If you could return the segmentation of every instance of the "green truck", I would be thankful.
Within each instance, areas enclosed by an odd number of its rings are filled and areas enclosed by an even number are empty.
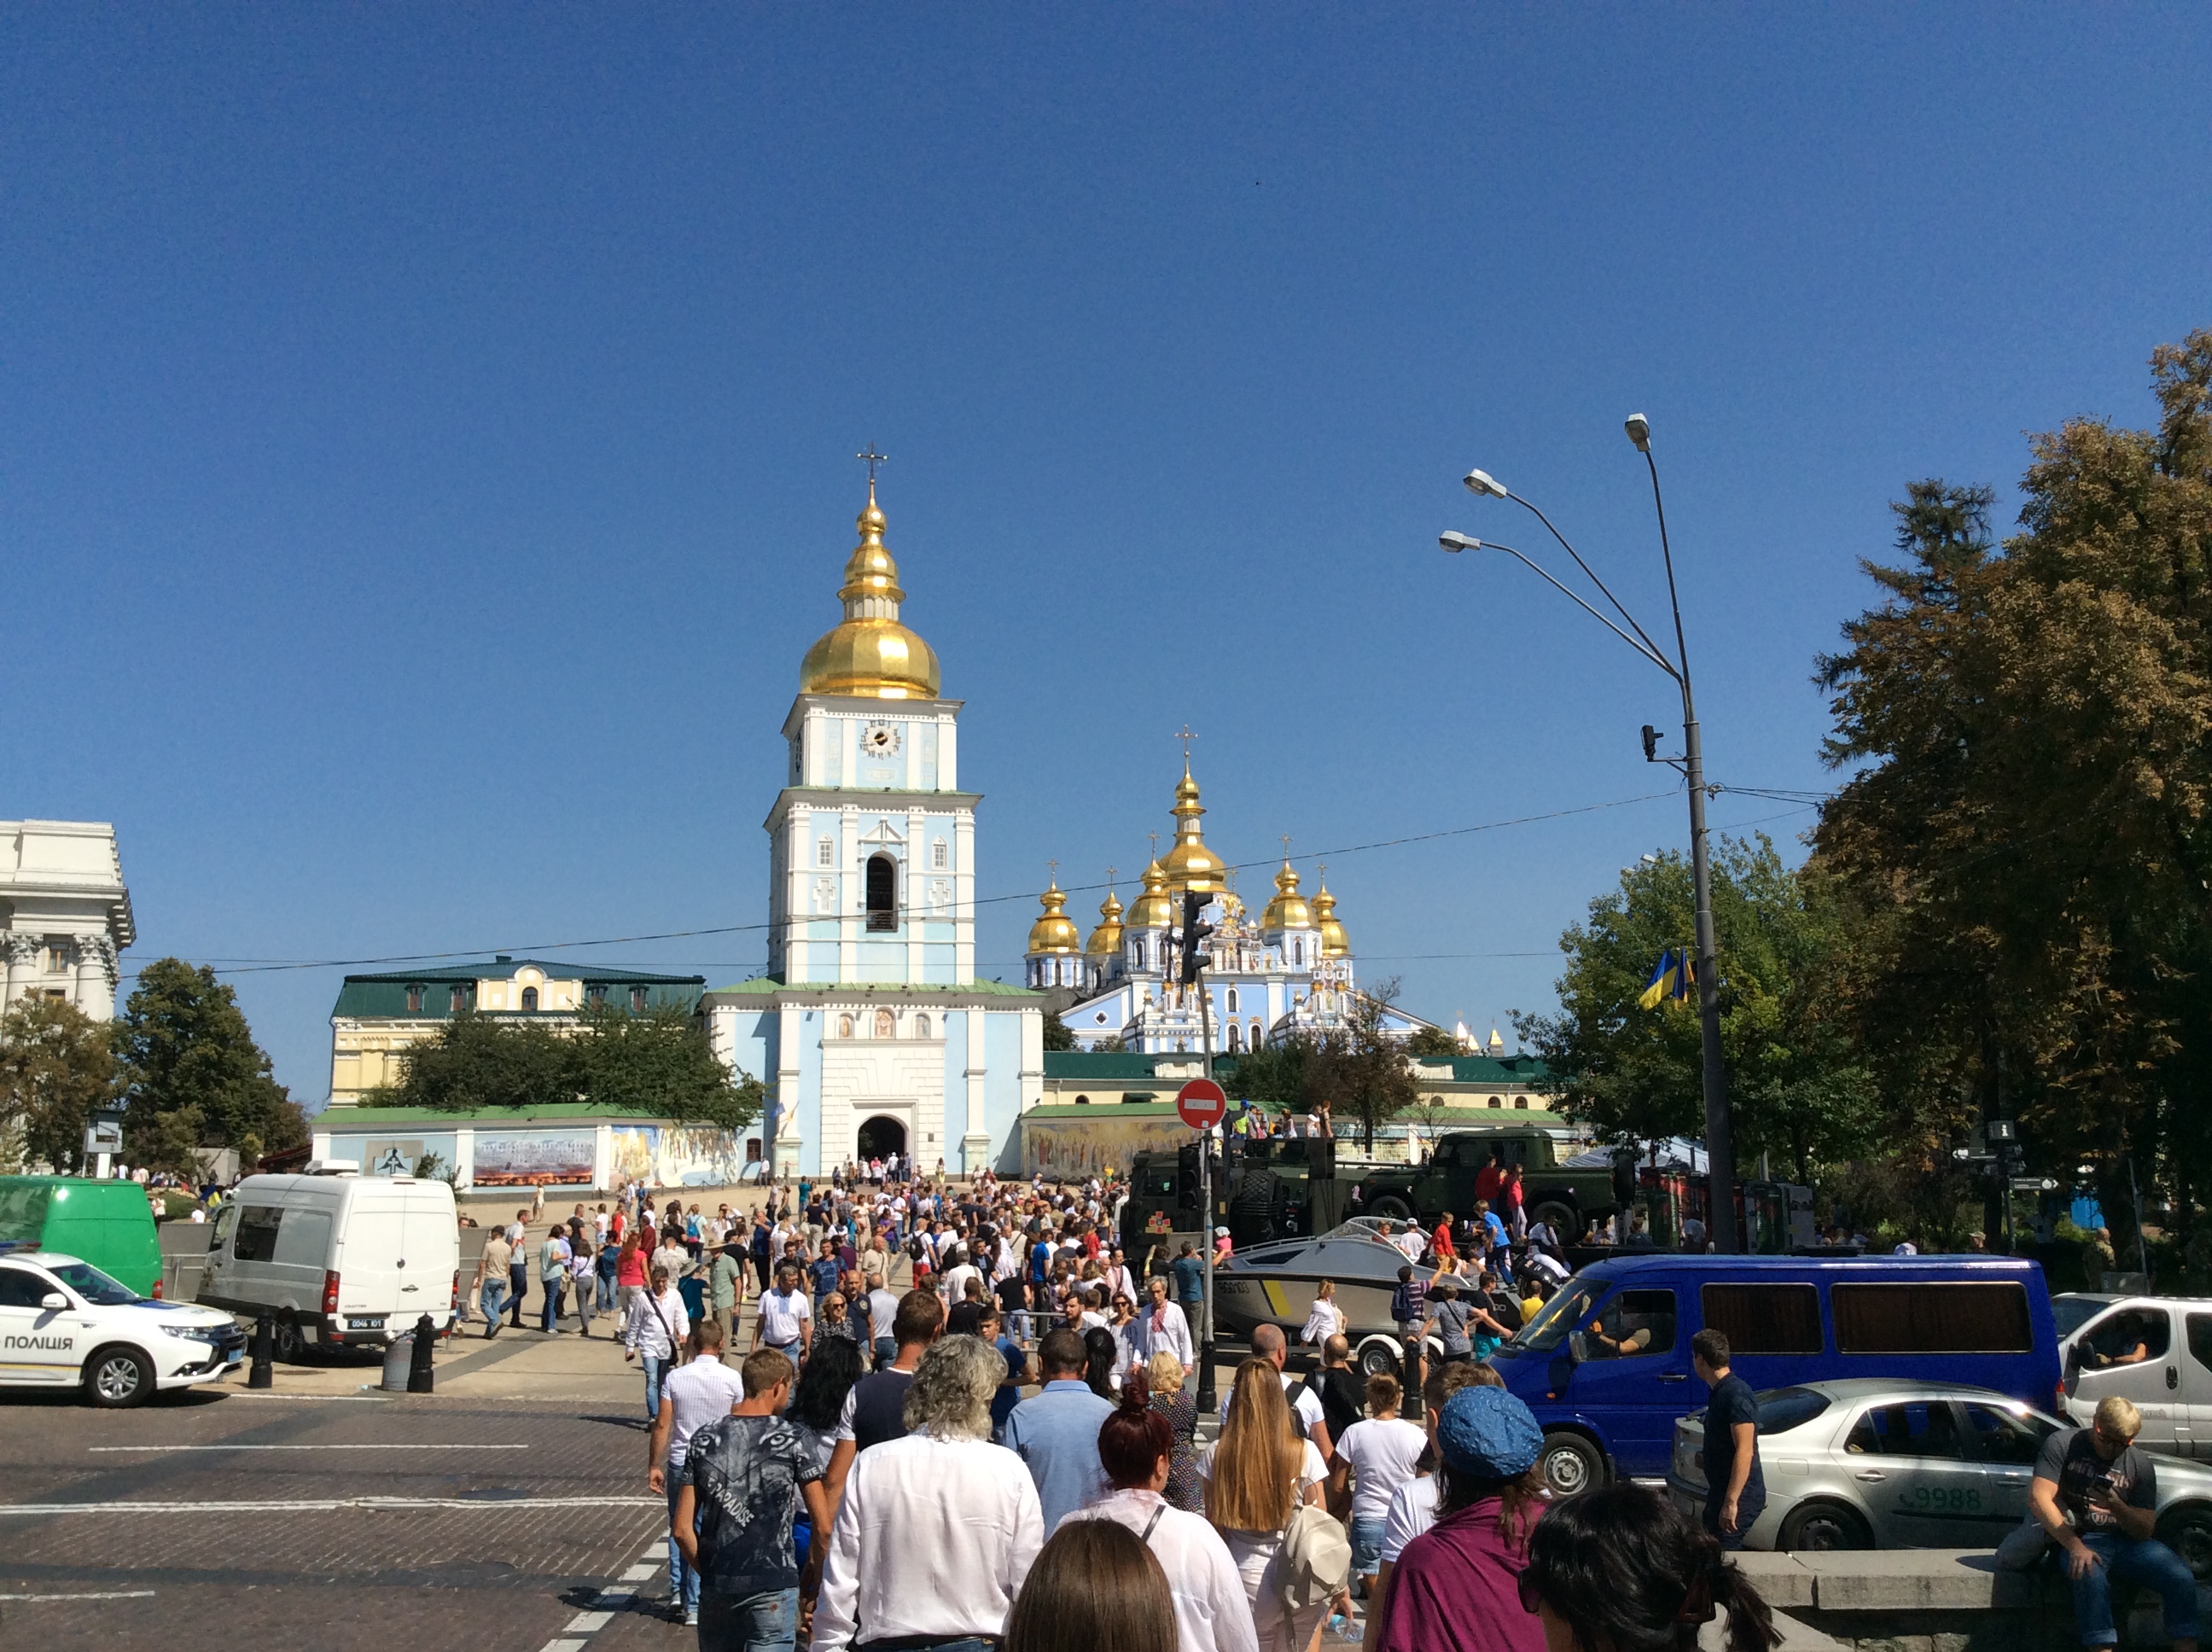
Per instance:
[[[29,1249],[64,1254],[89,1263],[143,1297],[159,1297],[161,1274],[161,1247],[146,1191],[132,1181],[46,1175],[0,1176],[0,1242]]]
[[[1348,1213],[1401,1220],[1413,1218],[1431,1226],[1447,1211],[1462,1220],[1472,1214],[1486,1166],[1521,1166],[1523,1202],[1529,1223],[1548,1219],[1567,1243],[1576,1241],[1591,1222],[1602,1220],[1620,1207],[1622,1196],[1616,1169],[1612,1166],[1571,1167],[1560,1163],[1553,1136],[1542,1130],[1522,1127],[1453,1130],[1439,1136],[1422,1164],[1370,1166],[1354,1173],[1355,1196]]]

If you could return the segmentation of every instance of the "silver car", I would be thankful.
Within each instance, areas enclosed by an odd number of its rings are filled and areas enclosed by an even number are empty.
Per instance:
[[[2026,1518],[2033,1463],[2051,1433],[2074,1426],[1991,1390],[1870,1378],[1807,1383],[1760,1393],[1759,1457],[1768,1503],[1745,1538],[1753,1549],[1823,1550],[1883,1547],[1990,1548]],[[2159,1536],[2187,1562],[2200,1582],[2212,1582],[2212,1469],[2185,1460],[2150,1451],[2156,1473]],[[1671,1496],[1695,1518],[1706,1500],[1702,1415],[1692,1415],[1675,1424],[1668,1479]]]

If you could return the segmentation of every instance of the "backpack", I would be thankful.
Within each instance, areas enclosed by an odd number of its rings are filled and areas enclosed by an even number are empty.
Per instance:
[[[1352,1551],[1346,1527],[1323,1509],[1300,1502],[1293,1509],[1284,1528],[1278,1563],[1278,1592],[1285,1609],[1291,1613],[1334,1601],[1348,1583]]]

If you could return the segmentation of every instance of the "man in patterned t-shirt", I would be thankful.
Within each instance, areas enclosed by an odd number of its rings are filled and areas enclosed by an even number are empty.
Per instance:
[[[673,1522],[675,1539],[701,1576],[700,1644],[702,1652],[793,1645],[796,1637],[799,1573],[793,1542],[793,1524],[802,1502],[817,1534],[827,1534],[831,1518],[816,1456],[797,1426],[781,1418],[796,1375],[790,1361],[776,1349],[759,1349],[745,1358],[741,1373],[746,1396],[727,1417],[700,1428],[690,1438]]]

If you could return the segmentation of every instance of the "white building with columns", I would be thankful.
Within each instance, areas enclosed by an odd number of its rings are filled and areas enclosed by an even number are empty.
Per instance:
[[[35,995],[66,1000],[97,1021],[113,1017],[120,951],[135,942],[134,921],[113,827],[105,823],[27,820],[0,823],[0,951],[4,951],[6,1000]]]
[[[777,1175],[821,1174],[849,1160],[904,1151],[926,1173],[941,1163],[953,1174],[1019,1165],[1018,1117],[1042,1094],[1042,994],[975,977],[975,810],[981,794],[960,790],[957,768],[959,701],[943,699],[934,651],[898,618],[902,598],[872,483],[839,593],[845,618],[809,649],[782,732],[789,746],[784,783],[763,824],[771,840],[767,972],[705,996],[702,1006],[717,1052],[734,1067],[761,1078],[768,1088],[769,1157]]]

